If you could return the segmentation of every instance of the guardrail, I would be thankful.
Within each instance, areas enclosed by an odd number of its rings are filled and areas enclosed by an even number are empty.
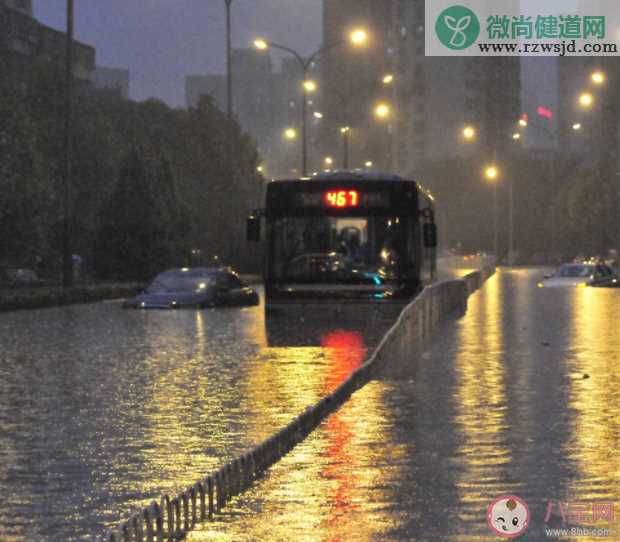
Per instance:
[[[462,279],[443,282],[425,288],[421,294],[402,311],[396,322],[385,335],[369,359],[332,392],[314,405],[309,407],[282,429],[248,452],[236,458],[173,497],[166,495],[136,513],[103,539],[107,542],[159,542],[181,540],[199,522],[209,519],[234,497],[250,486],[256,477],[273,465],[300,442],[332,412],[340,408],[352,394],[371,380],[373,375],[395,357],[407,352],[416,341],[427,337],[444,315],[466,307],[468,296],[481,286],[495,272],[495,265],[491,264],[479,271],[471,273]]]

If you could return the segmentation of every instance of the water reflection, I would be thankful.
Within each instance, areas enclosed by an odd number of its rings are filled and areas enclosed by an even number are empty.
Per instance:
[[[447,326],[412,356],[386,371],[382,379],[367,386],[288,457],[222,517],[190,540],[427,540],[464,541],[497,540],[486,524],[486,506],[500,494],[515,493],[527,500],[532,514],[530,528],[520,539],[538,542],[546,538],[544,520],[547,502],[591,499],[618,501],[619,471],[617,457],[609,452],[618,443],[618,386],[611,362],[620,350],[619,340],[612,331],[619,304],[615,292],[608,290],[596,300],[583,297],[587,290],[537,291],[538,271],[503,270],[470,299],[467,315]],[[600,375],[613,385],[593,387]],[[559,526],[555,515],[548,525]]]
[[[536,290],[537,272],[503,270],[470,299],[466,315],[445,325],[438,333],[363,389],[212,522],[205,523],[188,540],[494,540],[485,522],[486,504],[501,494],[516,492],[530,504],[533,525],[522,540],[542,541],[546,500],[619,502],[620,466],[613,451],[620,440],[619,379],[614,363],[620,351],[616,322],[620,320],[620,291],[599,289]],[[12,541],[83,539],[126,517],[131,507],[185,484],[259,442],[340,383],[366,357],[380,331],[377,326],[311,326],[313,341],[299,338],[309,326],[284,325],[278,334],[291,344],[271,345],[262,307],[216,311],[128,312],[108,303],[0,315],[0,489],[7,498],[0,510],[0,536]]]
[[[575,412],[574,431],[567,453],[578,463],[579,475],[570,486],[569,497],[571,501],[584,502],[612,502],[619,497],[620,479],[620,457],[611,451],[617,449],[620,438],[620,418],[616,407],[619,401],[620,377],[617,366],[618,354],[618,322],[620,318],[620,291],[603,289],[579,288],[574,290],[569,364],[570,369],[569,392],[570,408]],[[616,502],[616,512],[620,511],[620,502]]]
[[[470,298],[466,317],[461,321],[459,337],[460,346],[455,362],[458,383],[455,391],[458,408],[454,421],[456,430],[462,435],[461,444],[455,453],[464,461],[456,482],[459,489],[460,509],[458,514],[461,521],[480,525],[480,510],[489,501],[489,489],[495,487],[499,495],[504,491],[503,486],[506,476],[505,469],[512,459],[506,440],[509,425],[506,392],[506,375],[503,307],[505,294],[505,283],[498,274],[488,280],[483,291]]]

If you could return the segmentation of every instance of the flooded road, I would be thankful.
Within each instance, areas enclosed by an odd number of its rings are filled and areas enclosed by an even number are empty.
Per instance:
[[[374,320],[350,326],[314,326],[308,322],[283,326],[277,322],[266,325],[263,307],[176,311],[122,311],[119,301],[0,314],[0,538],[1,542],[90,540],[127,517],[132,510],[167,492],[176,492],[275,432],[341,382],[366,357],[367,345],[377,343],[388,325]]]
[[[487,507],[497,497],[514,494],[525,500],[530,510],[529,526],[519,540],[620,540],[620,456],[616,453],[620,440],[620,337],[617,324],[620,319],[620,289],[537,289],[541,270],[502,270],[470,298],[467,314],[442,326],[431,340],[411,355],[411,364],[392,365],[380,378],[366,386],[241,497],[212,522],[204,524],[187,539],[193,542],[261,540],[338,541],[394,540],[401,541],[491,541],[500,539],[487,525]],[[559,528],[581,529],[582,536],[557,536]]]
[[[366,387],[213,521],[202,525],[188,540],[496,540],[485,522],[486,507],[497,496],[513,493],[528,501],[532,524],[521,540],[545,540],[544,526],[563,526],[559,502],[568,516],[572,505],[599,506],[619,501],[620,461],[615,451],[620,441],[620,377],[616,368],[620,353],[620,289],[537,289],[540,270],[503,270],[470,299],[467,314],[442,326],[430,342],[411,354],[411,365],[395,365]],[[370,319],[354,325],[265,322],[262,307],[197,311],[124,311],[114,302],[0,314],[0,538],[1,542],[91,540],[165,492],[174,493],[261,441],[338,385],[361,362],[390,323]],[[547,524],[543,521],[550,501],[554,510]]]

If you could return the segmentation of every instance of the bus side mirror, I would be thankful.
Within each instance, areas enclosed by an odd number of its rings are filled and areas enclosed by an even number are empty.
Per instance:
[[[255,214],[253,214],[248,217],[247,222],[247,240],[250,241],[256,242],[260,241],[260,217]]]
[[[437,245],[437,228],[435,223],[428,223],[423,225],[423,240],[425,248],[435,248]]]

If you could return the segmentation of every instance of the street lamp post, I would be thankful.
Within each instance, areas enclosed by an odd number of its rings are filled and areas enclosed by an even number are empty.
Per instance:
[[[532,127],[543,132],[552,144],[555,152],[556,140],[556,134],[551,129],[543,125],[530,119],[524,124],[520,125],[526,129]],[[555,250],[555,215],[553,205],[551,205],[550,214],[550,229],[550,253],[553,254]],[[553,187],[556,187],[557,176],[556,169],[556,157],[554,153],[551,160],[550,171],[550,181]],[[512,184],[511,182],[510,201],[510,212],[512,217]],[[581,125],[577,123],[573,125],[573,130],[577,131],[581,129]]]
[[[72,188],[72,119],[73,85],[73,44],[74,22],[74,0],[67,0],[67,16],[66,41],[65,88],[64,164],[63,187],[63,274],[63,286],[68,287],[72,286],[73,280],[71,238],[72,230],[71,226],[72,220],[71,198]]]
[[[344,124],[339,128],[343,138],[343,168],[348,170],[349,164],[349,145],[352,120],[353,116],[349,108],[351,103],[356,100],[360,93],[367,91],[372,87],[365,86],[357,89],[357,92],[352,94],[345,94],[334,87],[327,93],[339,99],[341,115],[340,119]],[[390,73],[383,75],[380,82],[384,86],[388,86],[392,84],[394,80],[394,75]]]
[[[498,221],[497,189],[497,182],[499,174],[498,167],[494,163],[488,166],[487,166],[484,173],[487,180],[493,182],[493,223],[494,245],[494,254],[497,259],[499,256]]]
[[[320,55],[336,47],[343,45],[345,41],[340,41],[321,47],[311,54],[308,58],[304,59],[298,52],[291,48],[274,42],[269,40],[259,39],[254,41],[255,47],[260,50],[264,50],[268,48],[275,48],[286,52],[290,54],[297,60],[302,72],[302,105],[301,109],[302,123],[302,176],[307,177],[307,95],[310,90],[308,85],[307,75],[310,68],[315,59]],[[356,45],[361,44],[365,41],[366,37],[365,31],[358,29],[351,34],[351,41]]]
[[[233,110],[232,87],[232,59],[231,36],[231,8],[232,0],[225,0],[226,16],[226,54],[227,76],[227,112],[229,123],[232,119]]]
[[[231,34],[231,8],[232,0],[224,0],[226,11],[226,59],[227,81],[227,129],[226,133],[227,139],[226,165],[228,178],[228,186],[233,188],[234,178],[234,147],[233,116],[232,72],[232,57]],[[235,216],[235,198],[230,198],[230,208],[231,216]],[[233,243],[228,243],[229,257],[229,262],[235,250]],[[220,223],[221,228],[226,221],[222,219]]]
[[[307,76],[311,64],[318,55],[335,46],[336,45],[327,46],[320,48],[306,59],[305,59],[296,51],[288,47],[270,41],[258,40],[254,42],[258,49],[265,49],[269,47],[282,50],[292,55],[297,60],[302,71],[302,101],[301,108],[302,130],[302,177],[307,176],[307,97],[308,93]]]
[[[508,255],[508,261],[509,265],[513,266],[514,248],[514,201],[513,197],[514,189],[514,176],[512,176],[508,179],[509,191],[509,232]]]
[[[341,132],[343,136],[343,168],[346,170],[349,166],[348,153],[349,139],[350,127],[348,126],[341,127]]]

